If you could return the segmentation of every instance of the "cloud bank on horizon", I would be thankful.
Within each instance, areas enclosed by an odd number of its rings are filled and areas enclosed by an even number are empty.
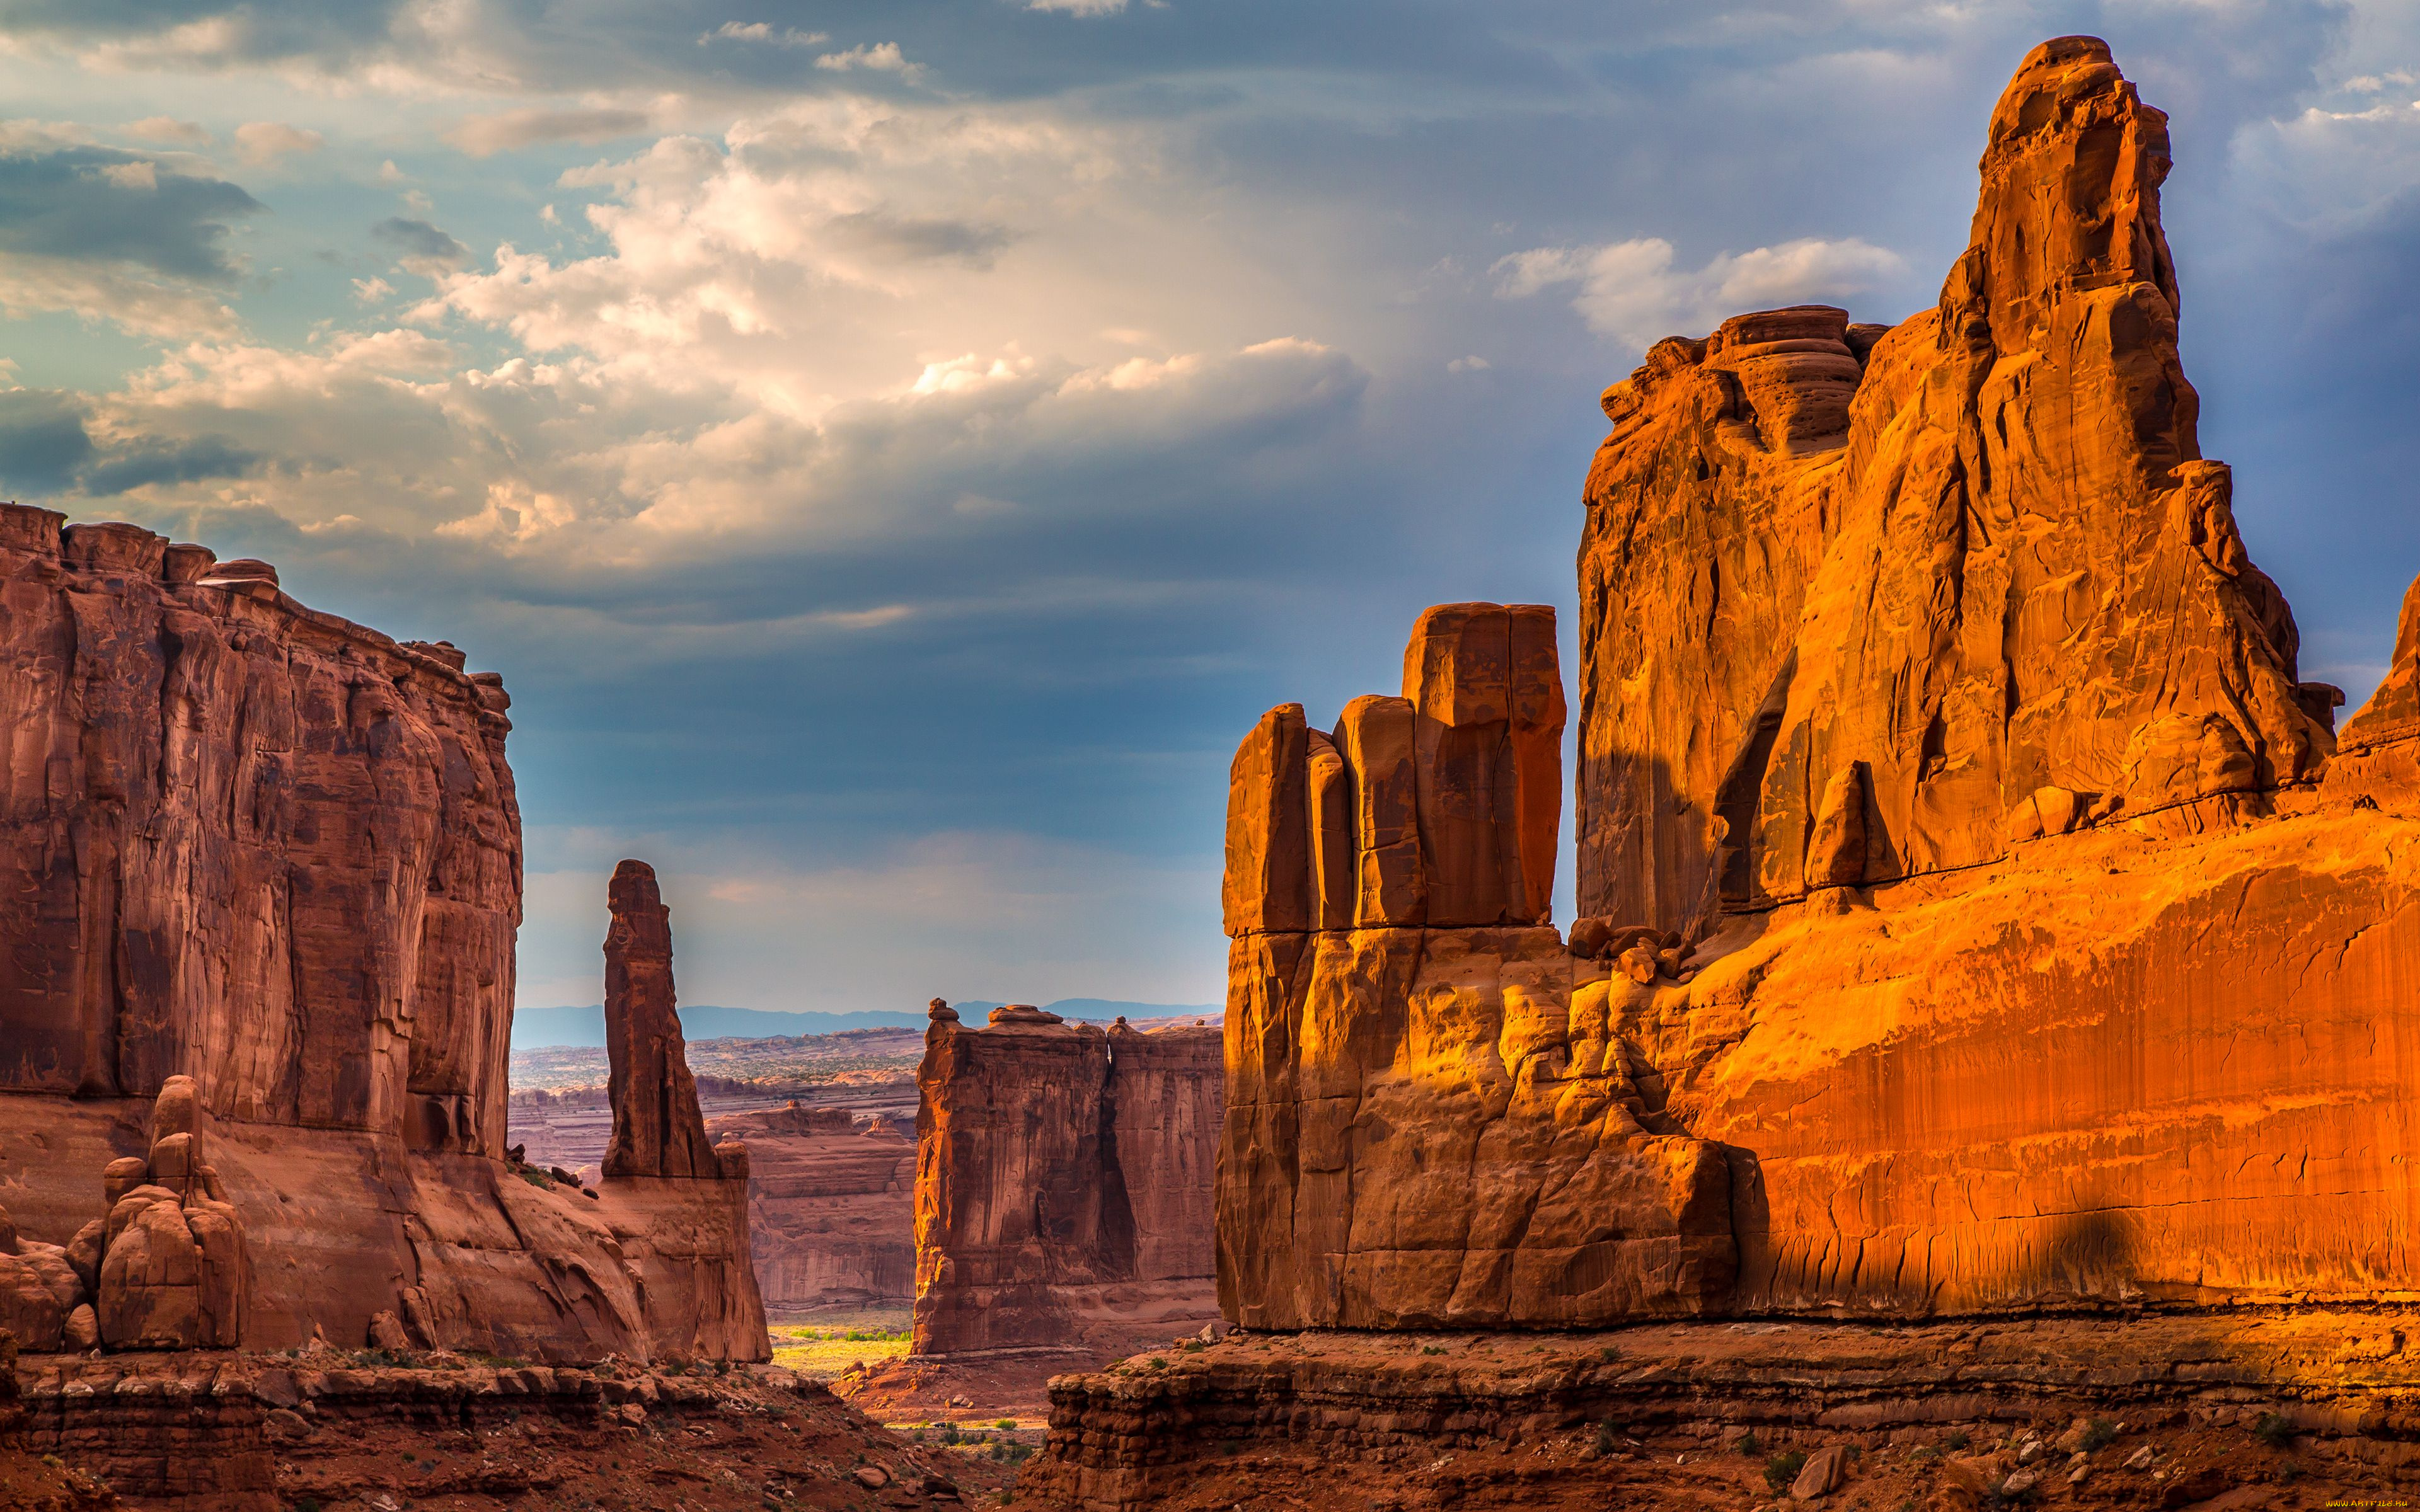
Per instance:
[[[1579,483],[1604,425],[1594,400],[1653,341],[1749,308],[1820,299],[1888,321],[1929,303],[1963,239],[1985,119],[2014,63],[2044,36],[2093,31],[2175,125],[2167,208],[2206,452],[2236,464],[2241,523],[2304,622],[2306,673],[2366,694],[2420,557],[2413,284],[2420,276],[2420,15],[2387,0],[1728,2],[1006,0],[531,8],[492,0],[0,1],[0,494],[275,561],[297,596],[400,635],[450,638],[511,687],[530,860],[521,1002],[593,1001],[605,875],[624,854],[653,859],[675,908],[685,995],[768,1010],[910,1009],[929,996],[1213,1001],[1224,973],[1216,893],[1227,754],[1263,707],[1305,687],[1326,704],[1388,685],[1419,607],[1471,597],[1573,606]]]

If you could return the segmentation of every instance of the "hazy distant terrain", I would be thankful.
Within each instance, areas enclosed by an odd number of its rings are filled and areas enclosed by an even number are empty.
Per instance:
[[[777,1011],[704,1005],[684,1005],[678,1010],[686,1038],[692,1043],[717,1038],[761,1040],[777,1037],[825,1036],[863,1029],[911,1028],[920,1035],[928,1019],[924,1009],[844,1012]],[[605,1044],[601,1006],[520,1009],[514,1018],[511,1041],[514,1052],[551,1046],[602,1048]],[[1106,1022],[1123,1014],[1132,1019],[1217,1016],[1223,1011],[1214,1006],[1153,1004],[1072,997],[1042,1006],[1067,1017]],[[979,1023],[998,1002],[968,1001],[954,1004],[970,1022]]]

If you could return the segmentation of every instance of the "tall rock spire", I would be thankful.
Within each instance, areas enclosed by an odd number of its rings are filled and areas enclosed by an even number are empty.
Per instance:
[[[606,1177],[720,1178],[723,1171],[705,1129],[675,1006],[668,908],[661,903],[655,873],[645,862],[627,858],[619,864],[609,886],[612,921],[606,942],[606,1019],[613,1128],[601,1168]]]
[[[2297,683],[2297,633],[2282,594],[2249,561],[2231,513],[2228,470],[2199,455],[2195,395],[2178,361],[2176,273],[2160,224],[2159,191],[2169,166],[2165,116],[2141,102],[2099,39],[2065,37],[2029,54],[1993,112],[1971,238],[1933,307],[1887,331],[1817,306],[1736,316],[1705,341],[1666,340],[1604,402],[1613,426],[1591,469],[1583,549],[1579,914],[1679,929],[1719,903],[1759,907],[1823,886],[1877,882],[1991,861],[2042,829],[2044,812],[2077,825],[2120,813],[2188,831],[2266,805],[2268,791],[2311,775],[2332,748],[2333,690]],[[1830,841],[1857,834],[1857,856]]]

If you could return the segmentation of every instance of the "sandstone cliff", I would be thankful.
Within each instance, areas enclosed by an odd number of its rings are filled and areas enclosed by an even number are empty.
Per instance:
[[[1016,1004],[992,1011],[987,1027],[970,1028],[937,999],[922,1068],[915,1216],[916,1284],[914,1354],[926,1356],[1023,1350],[1089,1356],[1101,1363],[1215,1317],[1211,1229],[1220,1078],[1218,1031],[1187,1027],[1143,1035],[1120,1022],[1108,1030]]]
[[[1889,330],[1816,307],[1740,316],[1704,341],[1667,340],[1605,402],[1613,425],[1587,483],[1579,792],[1580,914],[1566,944],[1537,918],[1362,910],[1374,876],[1407,900],[1479,855],[1530,854],[1529,812],[1494,783],[1425,774],[1449,747],[1311,734],[1288,704],[1245,740],[1230,781],[1230,1101],[1219,1191],[1222,1301],[1237,1321],[1272,1326],[1583,1326],[1661,1313],[1834,1312],[1885,1316],[2071,1305],[2377,1299],[2412,1288],[2407,1044],[2420,1042],[2420,649],[2409,605],[2393,672],[2335,749],[2335,689],[2299,681],[2291,611],[2243,552],[2222,465],[2201,457],[2175,339],[2179,291],[2158,215],[2166,129],[2092,39],[2058,39],[2025,58],[1993,116],[1972,238],[1935,306]],[[1411,782],[1464,795],[1388,828],[1407,748]],[[1517,748],[1518,698],[1504,702],[1498,749]]]
[[[914,1202],[917,1152],[915,1141],[885,1121],[859,1122],[846,1108],[783,1107],[710,1119],[706,1128],[715,1138],[743,1140],[750,1153],[749,1236],[758,1284],[768,1310],[792,1312],[829,1307],[908,1306],[915,1292]]]
[[[0,505],[0,871],[18,901],[0,939],[0,1180],[22,1242],[62,1247],[122,1201],[103,1173],[128,1161],[178,1200],[141,1221],[159,1244],[132,1273],[140,1284],[178,1291],[210,1274],[187,1269],[170,1219],[206,1252],[221,1201],[240,1219],[249,1296],[234,1299],[246,1348],[365,1342],[375,1316],[393,1313],[423,1338],[549,1357],[763,1350],[763,1341],[696,1335],[684,1321],[659,1335],[649,1314],[682,1315],[682,1291],[721,1292],[745,1251],[701,1242],[690,1192],[669,1185],[591,1199],[531,1185],[501,1160],[521,852],[500,678],[465,674],[463,655],[445,643],[403,643],[294,601],[264,563],[232,562],[124,523],[67,527],[54,512]],[[155,1103],[177,1077],[191,1078],[190,1133],[221,1187],[195,1203],[185,1184],[187,1153],[154,1140]]]
[[[1328,740],[1305,739],[1299,704],[1270,711],[1238,751],[1231,777],[1228,900],[1232,942],[1227,1041],[1229,1078],[1218,1193],[1220,1303],[1234,1321],[1266,1329],[1565,1322],[1701,1309],[1725,1295],[1733,1273],[1728,1166],[1720,1151],[1655,1118],[1623,1044],[1609,1040],[1602,1011],[1607,966],[1574,958],[1547,921],[1557,830],[1562,702],[1550,609],[1457,604],[1425,613],[1409,641],[1403,698],[1353,700]],[[1336,874],[1362,879],[1352,907],[1292,910],[1283,900],[1315,886],[1314,854],[1341,854]],[[1324,780],[1347,795],[1331,810],[1309,795]],[[1427,900],[1425,909],[1395,908],[1389,899]]]
[[[1819,306],[1739,316],[1703,341],[1668,339],[1603,400],[1613,427],[1590,471],[1581,565],[1582,711],[1578,914],[1685,931],[1715,902],[1755,907],[1833,884],[1879,882],[1991,862],[2048,825],[2162,813],[2187,829],[2262,804],[2261,794],[2311,778],[2330,750],[2335,689],[2297,682],[2295,624],[2275,586],[2248,561],[2231,513],[2228,470],[2199,455],[2195,394],[2177,358],[2179,291],[2158,209],[2170,158],[2164,116],[2141,102],[2095,39],[2048,42],[2026,59],[1993,114],[1971,239],[1933,307],[1887,331]],[[1823,845],[1827,806],[1862,829],[1855,846]]]

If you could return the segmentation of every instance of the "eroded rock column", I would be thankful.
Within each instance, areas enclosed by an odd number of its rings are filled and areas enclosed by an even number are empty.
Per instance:
[[[1733,1270],[1729,1170],[1722,1151],[1676,1130],[1606,1025],[1607,967],[1572,955],[1550,923],[1564,708],[1550,608],[1459,603],[1427,610],[1409,640],[1402,697],[1356,699],[1326,738],[1308,730],[1299,704],[1272,709],[1240,748],[1231,774],[1226,913],[1232,943],[1226,1040],[1228,1088],[1218,1190],[1220,1299],[1229,1319],[1254,1327],[1560,1326],[1701,1310],[1725,1297]]]

